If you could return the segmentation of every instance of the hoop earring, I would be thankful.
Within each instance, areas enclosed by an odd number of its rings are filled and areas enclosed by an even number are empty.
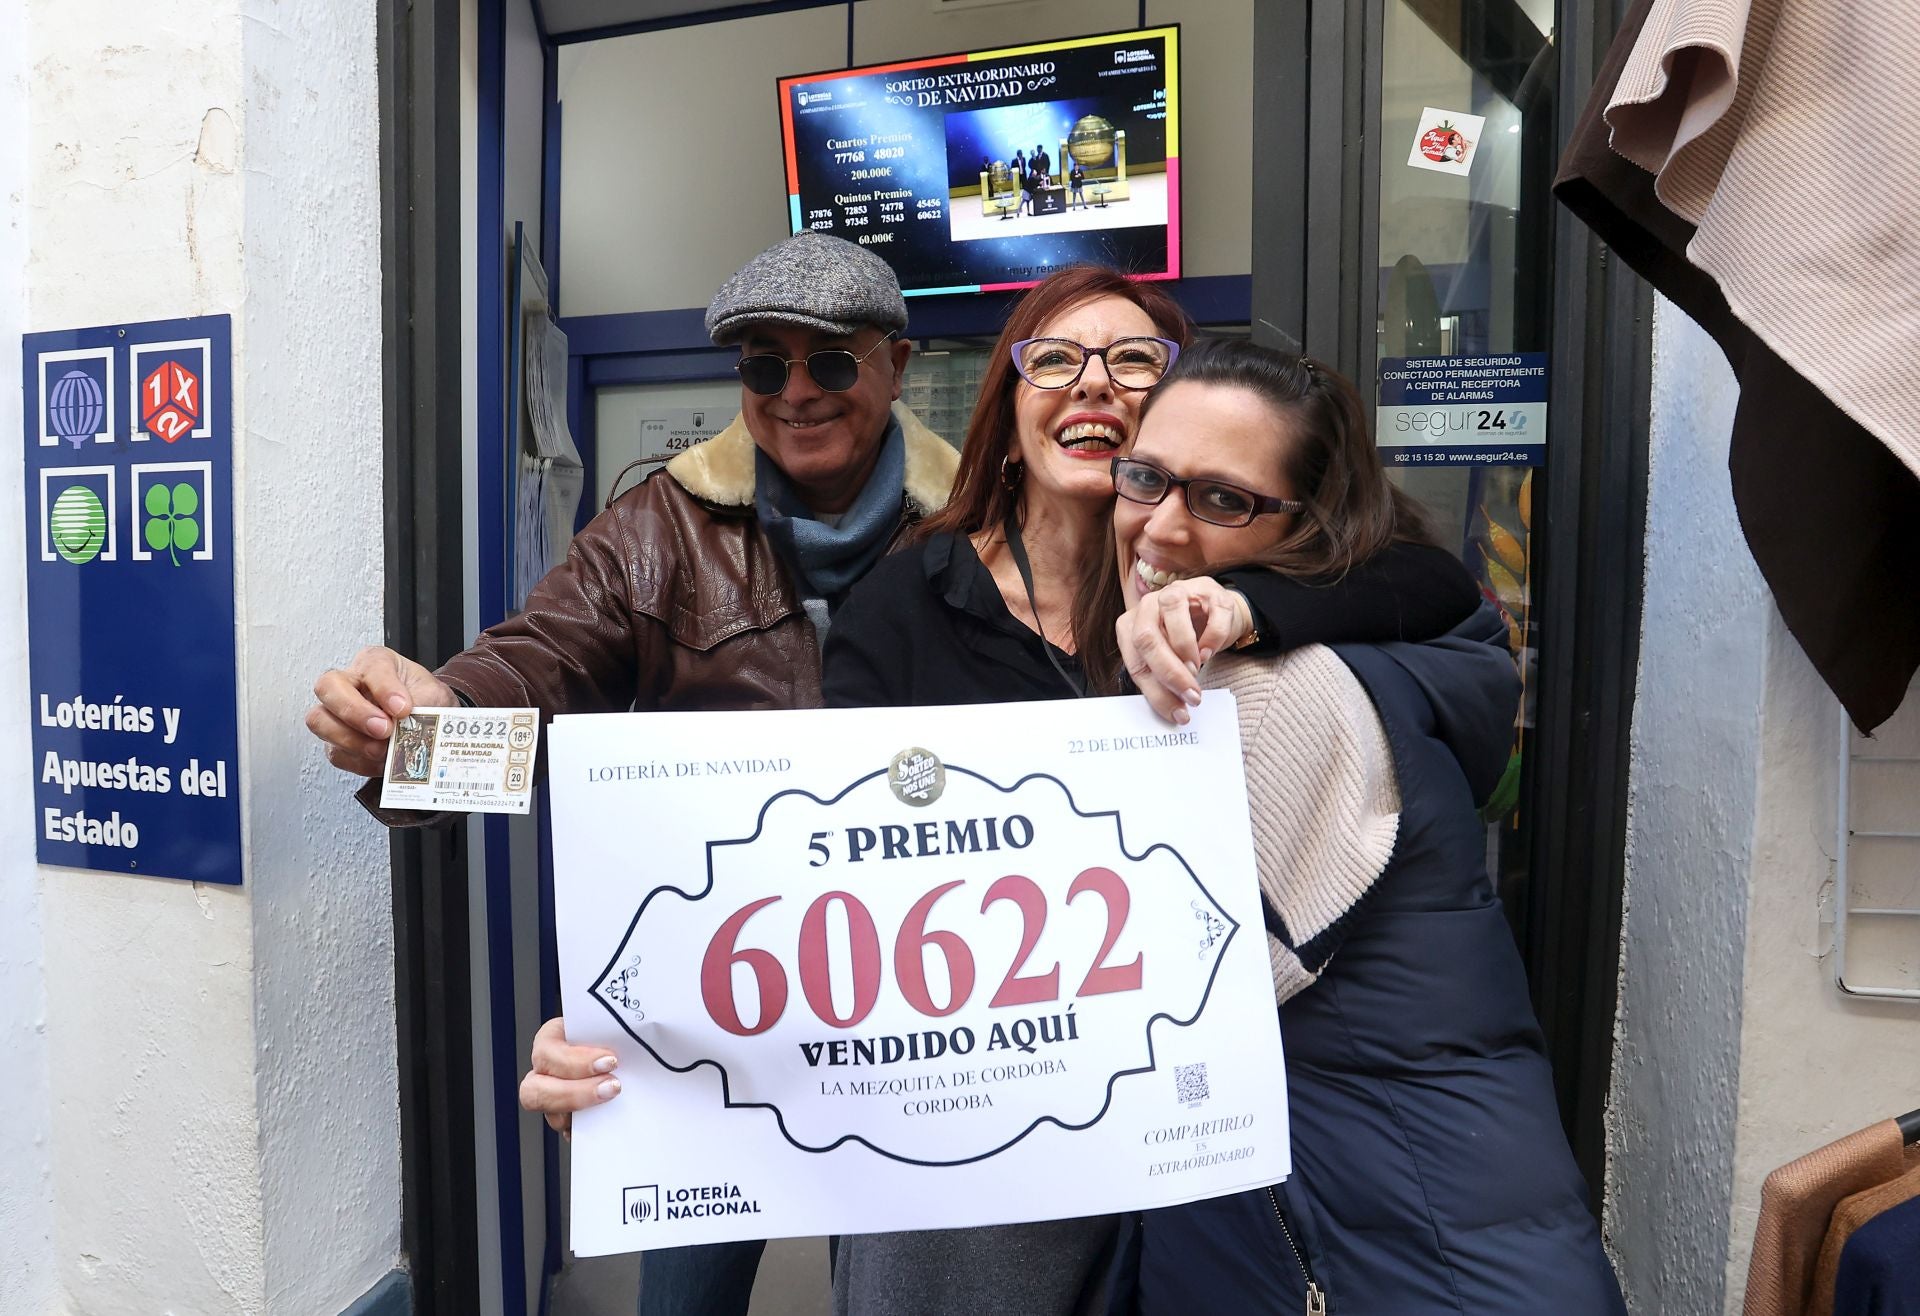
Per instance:
[[[1000,468],[1000,481],[1002,486],[1010,490],[1018,488],[1024,474],[1023,463],[1011,463],[1010,456],[1003,456]]]

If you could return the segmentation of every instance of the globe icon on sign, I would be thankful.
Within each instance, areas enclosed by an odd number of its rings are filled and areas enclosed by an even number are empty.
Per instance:
[[[1073,159],[1084,167],[1093,167],[1105,164],[1113,157],[1116,131],[1112,123],[1099,115],[1088,114],[1076,121],[1068,137],[1068,150]]]
[[[48,417],[54,433],[72,443],[76,450],[100,430],[105,408],[105,398],[99,382],[86,372],[76,369],[68,372],[55,382],[48,399]]]
[[[76,565],[87,563],[97,556],[104,544],[106,529],[106,512],[100,500],[93,490],[83,485],[71,485],[57,496],[50,511],[50,531],[54,547],[65,560]]]

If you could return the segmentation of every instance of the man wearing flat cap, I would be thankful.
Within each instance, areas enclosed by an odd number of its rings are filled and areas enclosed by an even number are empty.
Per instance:
[[[740,346],[741,413],[725,431],[677,456],[619,496],[574,539],[565,560],[531,590],[524,608],[433,672],[388,648],[373,647],[318,679],[307,723],[336,767],[365,776],[379,774],[394,720],[415,705],[538,706],[545,713],[819,707],[820,646],[835,604],[914,522],[945,505],[958,454],[898,404],[908,354],[905,305],[891,269],[872,253],[835,237],[805,232],[762,252],[725,282],[709,306],[704,323],[715,344]],[[425,814],[381,814],[391,824],[419,823]]]
[[[337,768],[372,777],[361,797],[390,826],[435,822],[436,816],[378,810],[377,782],[394,722],[416,706],[539,707],[543,713],[807,708],[822,704],[820,645],[835,605],[916,521],[945,505],[958,454],[897,403],[908,356],[905,307],[895,275],[879,257],[839,238],[803,232],[756,256],[719,288],[704,323],[715,344],[740,346],[741,414],[725,431],[670,460],[610,503],[573,541],[566,559],[531,590],[524,608],[435,671],[382,646],[320,676],[306,721]],[[731,1244],[654,1254],[643,1289],[642,1312],[745,1312],[760,1245]],[[558,1019],[540,1029],[521,1101],[564,1130],[571,1112],[604,1101],[619,1090],[604,1050],[568,1046]]]

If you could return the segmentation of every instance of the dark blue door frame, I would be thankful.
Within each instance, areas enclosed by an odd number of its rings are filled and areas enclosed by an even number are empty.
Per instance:
[[[479,0],[477,13],[479,60],[477,99],[476,259],[477,507],[478,622],[482,630],[503,620],[510,608],[512,523],[516,434],[509,415],[508,323],[510,300],[507,279],[510,248],[505,210],[506,24],[504,0]],[[503,815],[486,815],[482,821],[490,1038],[490,1067],[503,1311],[518,1316],[526,1314],[525,1232],[517,1093],[519,1074],[508,822]]]

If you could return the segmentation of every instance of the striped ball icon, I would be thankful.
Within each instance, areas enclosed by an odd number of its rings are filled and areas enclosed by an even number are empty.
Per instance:
[[[107,524],[106,512],[99,498],[91,489],[81,485],[73,485],[61,492],[53,503],[50,514],[51,539],[58,553],[70,563],[83,564],[95,558],[104,546]]]
[[[105,397],[99,382],[90,374],[76,369],[68,372],[55,382],[50,392],[48,403],[48,417],[52,431],[78,448],[91,437],[100,432],[105,410]]]

